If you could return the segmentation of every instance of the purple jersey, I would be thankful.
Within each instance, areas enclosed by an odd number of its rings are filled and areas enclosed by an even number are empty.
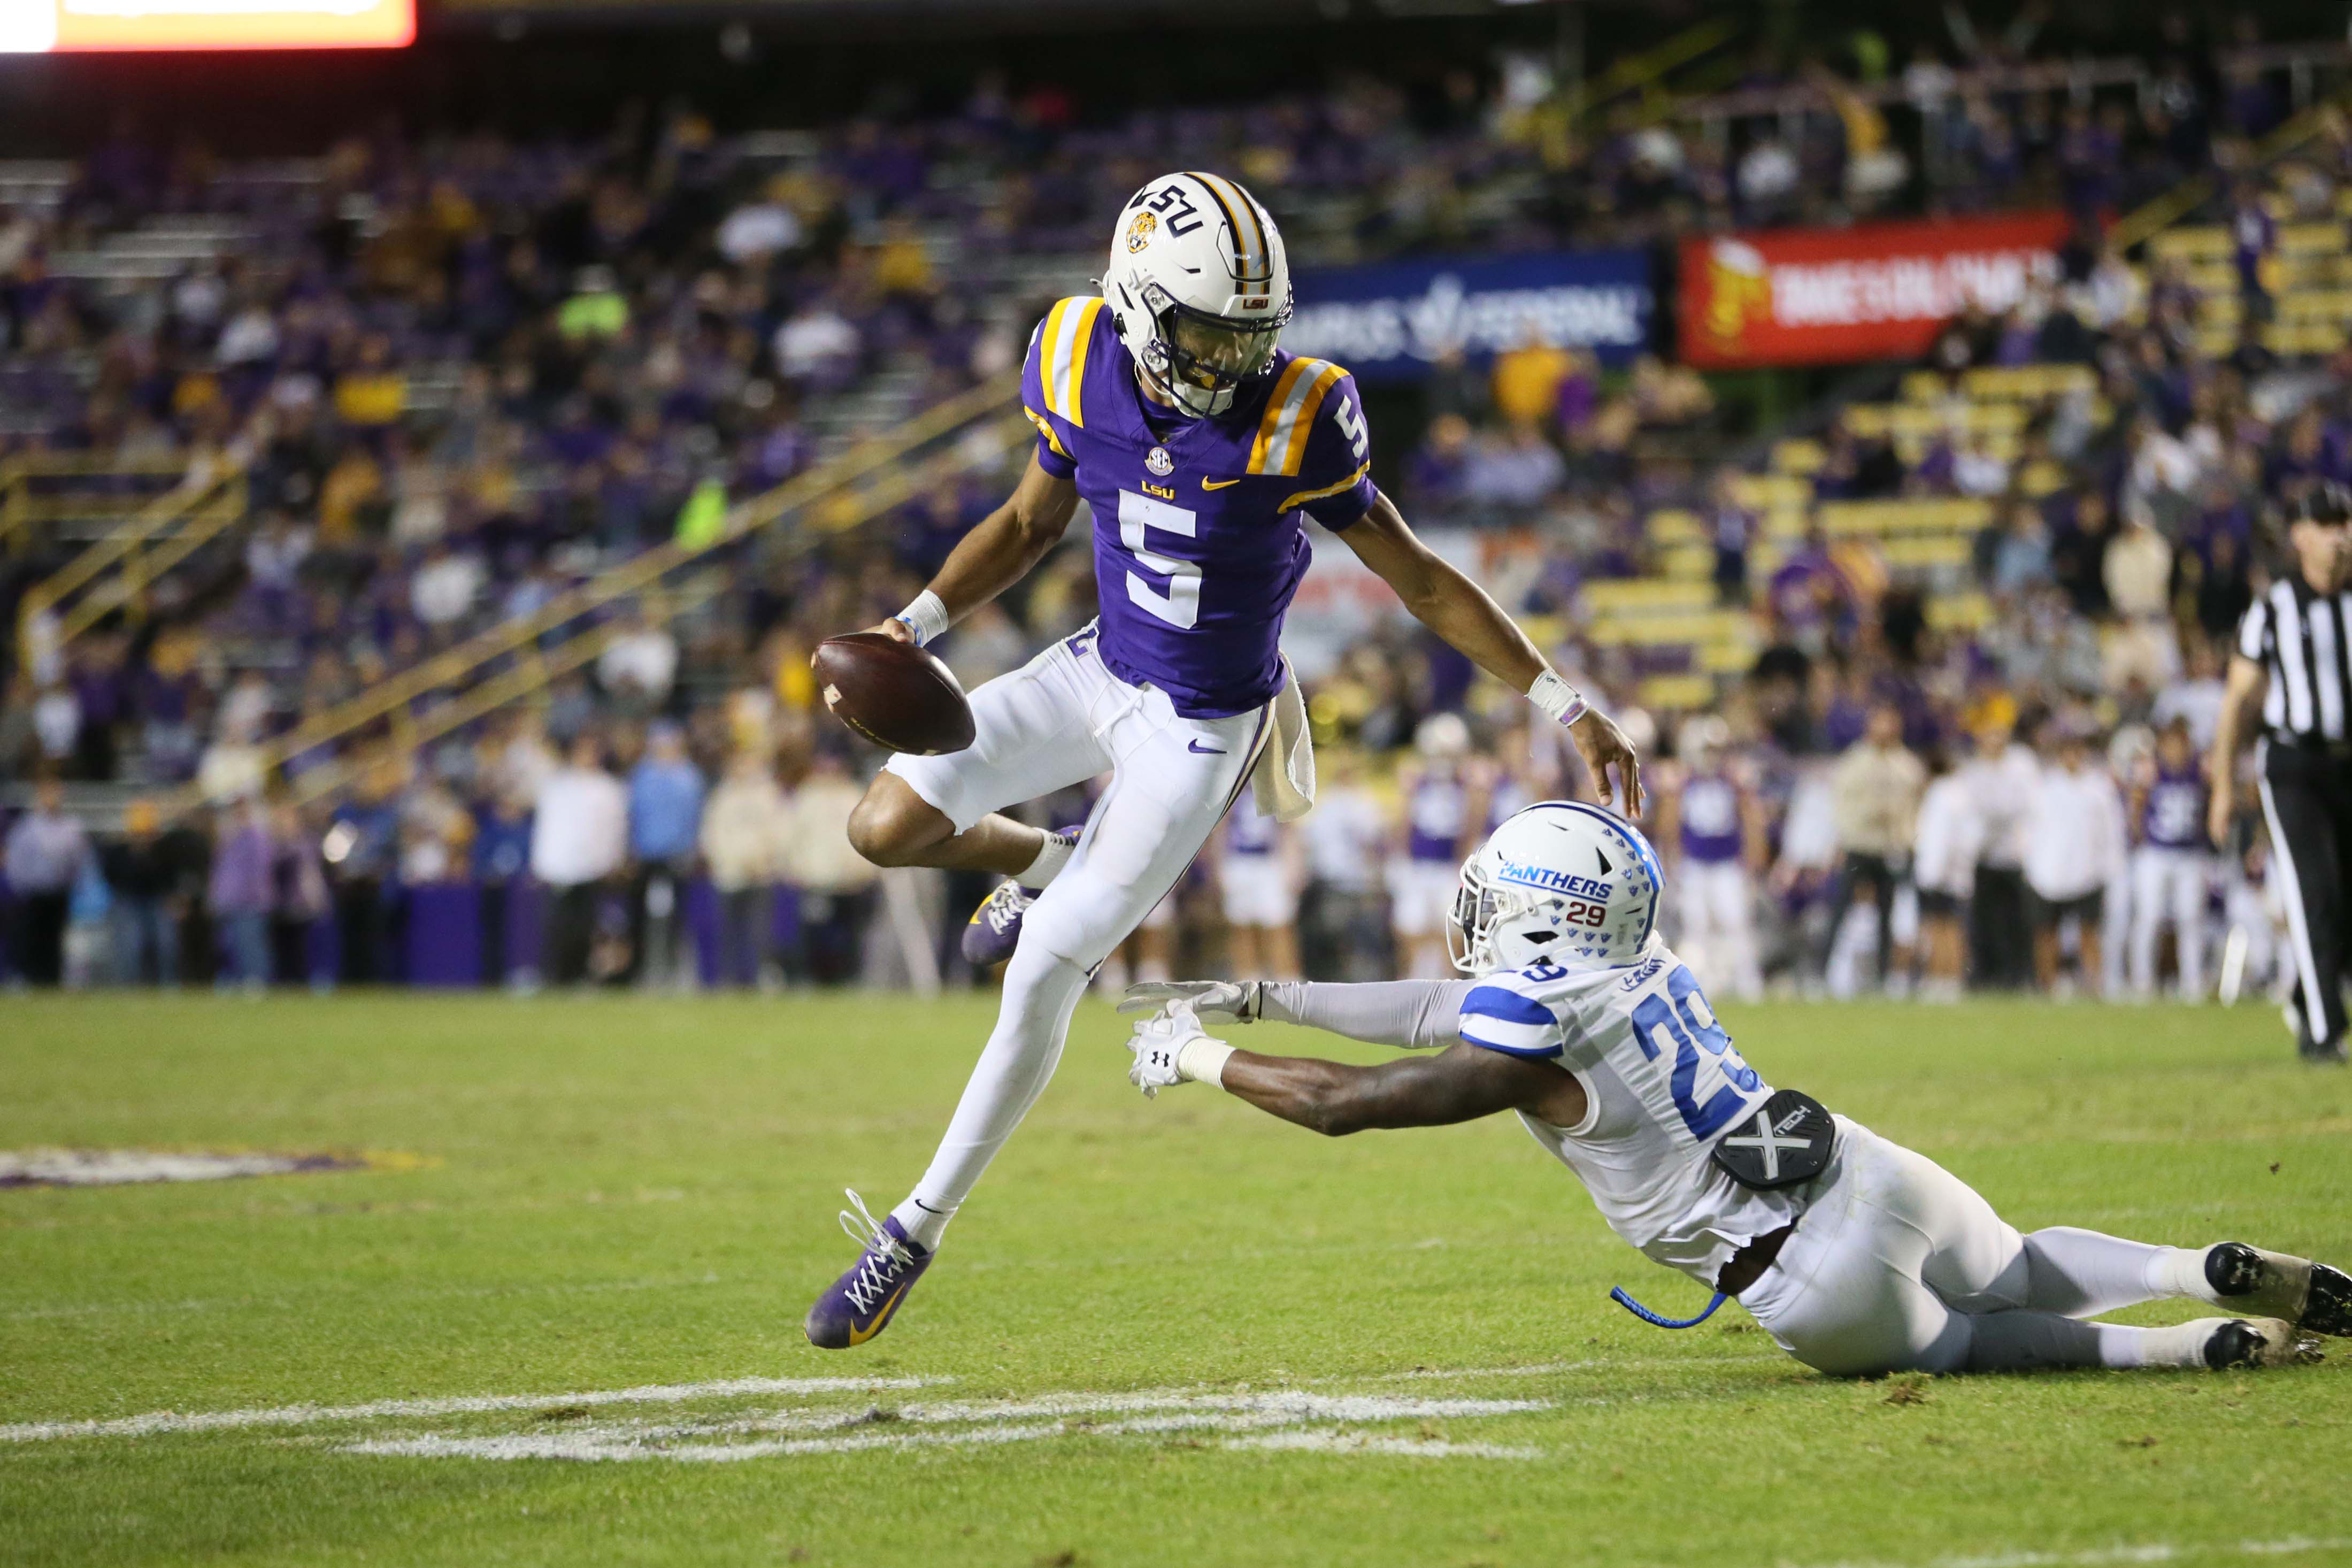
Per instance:
[[[1412,785],[1406,800],[1407,852],[1410,860],[1454,865],[1460,859],[1460,845],[1467,822],[1469,789],[1458,772],[1432,772],[1422,774]]]
[[[1721,864],[1740,858],[1743,834],[1738,788],[1721,774],[1697,774],[1687,778],[1682,785],[1679,803],[1679,825],[1682,853],[1687,860],[1701,864]]]
[[[1024,407],[1039,432],[1036,459],[1048,473],[1074,479],[1093,516],[1102,660],[1121,679],[1166,690],[1180,715],[1204,719],[1248,711],[1268,701],[1283,680],[1278,644],[1283,617],[1310,556],[1301,513],[1336,530],[1360,520],[1377,494],[1368,477],[1368,432],[1352,377],[1331,363],[1276,352],[1267,375],[1251,381],[1227,415],[1187,420],[1147,403],[1102,299],[1071,297],[1054,305],[1033,337],[1024,372]],[[1168,416],[1155,431],[1146,407]]]
[[[1259,813],[1251,792],[1244,789],[1226,817],[1226,847],[1230,855],[1265,858],[1274,852],[1276,838],[1275,820]]]
[[[2159,769],[2146,791],[2141,824],[2144,843],[2164,849],[2200,849],[2205,847],[2206,784],[2200,772],[2194,766],[2180,770]]]

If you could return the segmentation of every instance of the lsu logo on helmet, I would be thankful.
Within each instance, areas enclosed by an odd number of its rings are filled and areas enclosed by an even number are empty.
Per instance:
[[[1145,248],[1158,226],[1158,221],[1154,214],[1148,210],[1137,212],[1129,226],[1126,240],[1126,247],[1129,253],[1138,253]]]

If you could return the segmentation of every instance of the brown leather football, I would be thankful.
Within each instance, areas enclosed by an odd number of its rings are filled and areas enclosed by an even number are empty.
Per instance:
[[[921,755],[934,755],[961,751],[973,743],[975,724],[960,681],[943,662],[928,651],[877,632],[859,632],[828,638],[818,646],[812,661],[826,705],[836,717],[865,738],[891,751]]]

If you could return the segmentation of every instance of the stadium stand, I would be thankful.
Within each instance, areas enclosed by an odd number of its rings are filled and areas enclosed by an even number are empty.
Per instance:
[[[199,838],[238,833],[267,795],[286,858],[316,866],[333,907],[301,905],[303,975],[487,979],[527,973],[537,928],[502,931],[499,965],[424,951],[383,911],[517,874],[485,858],[572,738],[588,731],[633,762],[650,725],[676,722],[708,775],[739,752],[771,758],[827,802],[845,738],[819,722],[804,656],[817,637],[887,614],[1001,491],[1020,452],[1007,378],[1042,301],[1085,285],[1108,211],[1165,163],[1232,166],[1283,216],[1297,259],[1330,265],[1406,252],[1654,242],[1690,230],[2062,205],[2078,220],[2061,266],[2002,319],[1956,319],[1923,365],[1840,387],[1797,417],[1743,430],[1707,381],[1660,356],[1619,374],[1545,345],[1451,377],[1421,438],[1382,426],[1384,479],[1655,746],[1667,788],[1688,718],[1717,712],[1770,812],[1787,942],[1768,967],[1794,984],[1840,986],[1836,839],[1807,829],[1805,799],[1885,702],[1922,752],[2015,731],[2113,734],[2126,785],[2167,693],[2210,678],[2210,643],[2259,581],[2265,515],[2313,477],[2344,478],[2347,411],[2327,364],[2352,322],[2352,134],[2318,87],[2343,50],[2242,47],[2184,87],[2177,54],[2095,61],[1919,55],[1903,73],[1759,68],[1738,33],[1710,23],[1580,84],[1520,58],[1419,101],[1365,76],[1309,94],[1195,111],[1081,118],[1065,97],[991,79],[955,113],[728,136],[682,108],[634,142],[350,141],[299,163],[221,163],[118,141],[75,164],[0,167],[0,599],[17,631],[0,720],[0,769],[65,775],[90,825],[111,831],[135,797],[190,824],[186,901],[205,903]],[[1429,711],[1466,709],[1488,750],[1535,789],[1575,787],[1448,658],[1385,625],[1314,661],[1321,739],[1391,761]],[[1084,552],[1065,551],[1015,605],[957,632],[948,655],[974,683],[1091,613]],[[768,879],[838,896],[837,920],[905,931],[916,895],[846,867],[781,858]],[[82,975],[100,974],[106,889],[92,859]],[[2217,889],[2260,888],[2260,845],[2251,837]],[[191,978],[216,973],[200,914],[184,942]],[[611,975],[645,970],[626,941]],[[1535,386],[1540,417],[1507,417]]]

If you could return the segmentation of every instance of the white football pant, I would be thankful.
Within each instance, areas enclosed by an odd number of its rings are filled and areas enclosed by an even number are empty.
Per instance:
[[[1389,864],[1387,875],[1392,929],[1402,948],[1412,947],[1408,966],[1415,978],[1443,978],[1452,974],[1451,965],[1442,948],[1431,945],[1427,940],[1444,931],[1459,884],[1459,869],[1454,864],[1399,857]]]
[[[1839,1116],[1839,1149],[1775,1262],[1738,1300],[1782,1349],[1809,1366],[1832,1374],[2012,1370],[2039,1366],[2201,1365],[2202,1337],[2079,1321],[2145,1300],[2188,1294],[2202,1286],[2202,1250],[2156,1247],[2064,1226],[2021,1237],[1971,1188],[1934,1163]]]
[[[1675,945],[1696,973],[1707,977],[1711,988],[1719,985],[1724,994],[1741,1001],[1759,1000],[1763,993],[1755,918],[1755,888],[1746,867],[1736,860],[1706,862],[1685,859],[1676,875],[1680,931]]]
[[[1179,880],[1237,795],[1271,725],[1271,706],[1223,719],[1188,719],[1177,714],[1165,692],[1123,683],[1103,666],[1091,628],[1053,645],[1023,668],[983,684],[970,696],[977,733],[970,749],[940,757],[896,756],[886,765],[963,832],[991,813],[1110,772],[1070,860],[1030,907],[1005,975],[998,1019],[930,1166],[897,1216],[919,1243],[929,1247],[1053,1075],[1087,975],[1126,939]]]
[[[1228,855],[1219,868],[1223,918],[1232,925],[1276,929],[1292,925],[1297,915],[1298,894],[1287,869],[1275,855]]]
[[[2202,996],[2210,858],[2196,850],[2144,846],[2135,851],[2132,862],[2131,983],[2136,993],[2146,997],[2155,993],[2158,941],[2162,928],[2168,919],[2175,931],[2181,996],[2193,1001]]]

